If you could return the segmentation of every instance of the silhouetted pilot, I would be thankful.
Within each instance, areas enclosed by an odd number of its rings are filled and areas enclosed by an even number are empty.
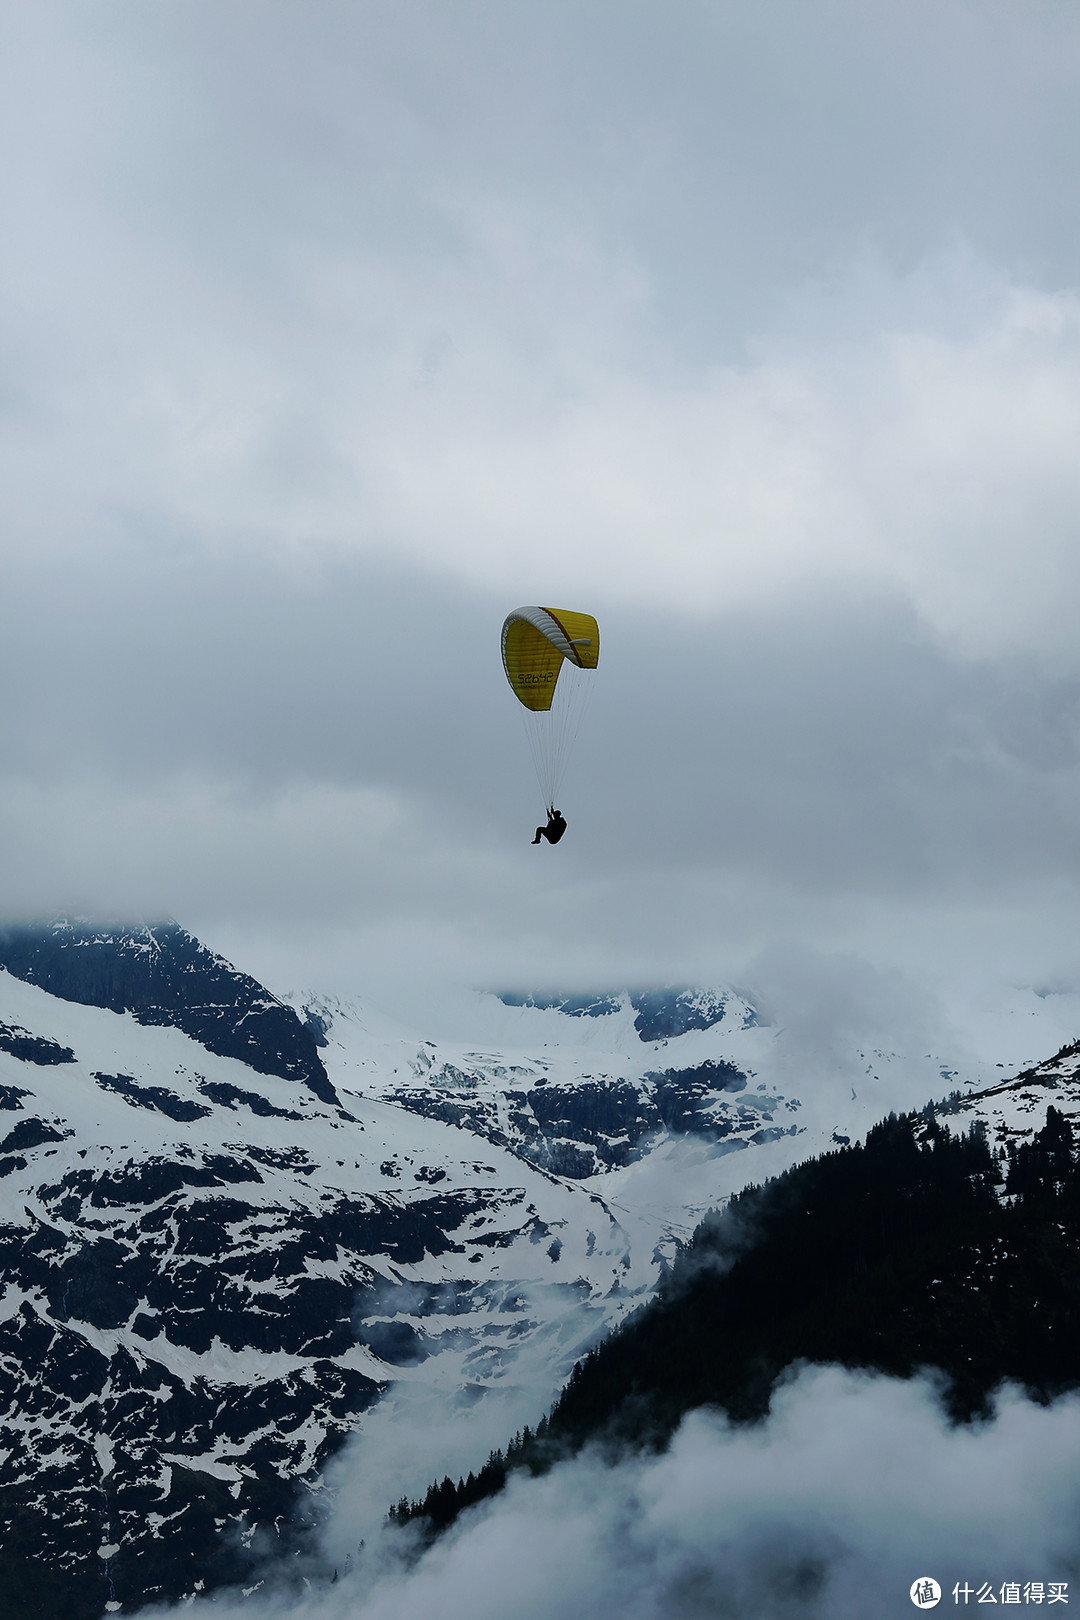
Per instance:
[[[556,844],[562,837],[567,827],[567,823],[560,810],[552,808],[548,814],[548,821],[546,827],[538,827],[532,843],[538,845],[542,837],[547,839],[551,845]]]

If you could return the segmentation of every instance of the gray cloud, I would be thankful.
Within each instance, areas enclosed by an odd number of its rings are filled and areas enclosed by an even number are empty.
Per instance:
[[[388,960],[466,975],[598,979],[737,972],[775,937],[909,958],[987,951],[987,915],[999,920],[998,968],[1045,977],[1072,973],[1065,919],[1077,884],[1076,429],[1080,416],[1075,223],[1067,209],[1080,33],[1061,7],[820,5],[639,7],[321,5],[317,14],[235,1],[204,15],[117,3],[94,13],[7,8],[5,363],[2,860],[6,908],[170,911],[278,967],[313,947],[358,977]],[[571,836],[546,866],[520,844],[535,818],[534,791],[493,648],[503,611],[530,598],[594,606],[604,625],[604,664],[568,791]],[[591,922],[570,941],[552,919],[581,902]]]
[[[708,1412],[689,1416],[666,1455],[609,1466],[588,1453],[539,1480],[514,1479],[504,1496],[470,1516],[412,1568],[394,1567],[391,1548],[380,1549],[356,1575],[301,1601],[261,1594],[254,1612],[387,1620],[432,1616],[540,1620],[556,1615],[579,1620],[615,1612],[639,1620],[691,1620],[707,1615],[874,1620],[913,1612],[907,1592],[918,1576],[933,1576],[945,1590],[942,1606],[954,1611],[952,1586],[966,1582],[973,1593],[988,1581],[1000,1604],[1002,1582],[1076,1582],[1075,1526],[1080,1500],[1080,1474],[1076,1462],[1080,1407],[1072,1397],[1044,1409],[1006,1390],[993,1421],[971,1429],[953,1429],[943,1421],[930,1386],[813,1367],[780,1390],[766,1425],[736,1431]],[[223,1610],[250,1614],[249,1604]]]
[[[908,933],[942,908],[1043,907],[1048,885],[1064,896],[1076,888],[1077,690],[1074,677],[1013,656],[975,663],[945,649],[888,600],[808,601],[701,622],[600,604],[605,656],[564,795],[572,833],[554,861],[526,845],[538,809],[527,749],[498,662],[497,631],[505,601],[446,580],[331,555],[299,569],[190,549],[148,569],[72,561],[62,575],[30,566],[1,609],[5,707],[4,891],[8,908],[170,911],[211,928],[348,929],[361,918],[373,937],[413,920],[462,971],[605,981],[613,974],[735,971],[776,932],[850,950],[852,921]],[[545,896],[570,894],[586,884],[592,925],[571,953]],[[528,930],[506,909],[507,890],[536,902]]]
[[[772,0],[748,13],[737,4],[624,5],[459,5],[451,15],[436,5],[323,4],[317,22],[281,3],[254,7],[239,0],[208,15],[114,4],[105,13],[10,17],[8,28],[37,73],[13,100],[19,120],[46,134],[45,157],[64,152],[78,180],[101,185],[113,216],[212,266],[214,280],[241,280],[249,299],[275,284],[288,267],[266,244],[369,242],[412,278],[425,257],[471,265],[461,217],[467,198],[533,211],[590,235],[600,215],[605,243],[649,270],[665,325],[681,326],[696,357],[717,331],[739,341],[765,321],[776,287],[801,282],[869,239],[908,267],[962,235],[989,259],[1068,284],[1076,273],[1076,224],[1061,200],[1071,187],[1078,46],[1074,17],[1062,6],[887,4],[869,10],[852,0],[812,7]],[[57,90],[49,106],[35,90]],[[580,298],[579,277],[563,293]]]
[[[836,883],[987,880],[990,868],[1058,865],[1070,856],[1068,809],[1077,770],[1080,691],[1077,678],[1019,657],[971,662],[936,645],[907,611],[875,598],[835,603],[818,596],[762,612],[699,621],[599,604],[605,655],[572,774],[597,804],[615,861],[708,863],[737,846],[740,858],[817,887]],[[298,782],[401,790],[429,803],[437,815],[480,815],[486,836],[520,793],[528,756],[498,661],[498,631],[505,600],[432,577],[331,556],[300,569],[191,551],[144,570],[135,557],[103,571],[98,559],[71,562],[58,580],[49,567],[27,568],[3,607],[4,674],[14,701],[5,713],[4,759],[11,773],[47,781],[96,770],[143,787],[185,771],[237,781],[253,792],[275,792]],[[589,859],[607,865],[599,843]]]

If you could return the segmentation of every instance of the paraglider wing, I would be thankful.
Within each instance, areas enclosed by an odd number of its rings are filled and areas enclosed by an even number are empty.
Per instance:
[[[599,655],[599,633],[595,617],[567,610],[555,610],[542,607],[521,607],[508,615],[502,630],[502,654],[505,672],[512,689],[524,707],[535,712],[550,710],[564,658],[580,668],[596,668]]]
[[[545,804],[551,811],[563,769],[583,714],[592,681],[580,679],[579,672],[597,668],[599,653],[599,630],[594,616],[570,610],[528,606],[519,608],[507,616],[502,629],[502,658],[507,679],[525,714],[526,730]]]

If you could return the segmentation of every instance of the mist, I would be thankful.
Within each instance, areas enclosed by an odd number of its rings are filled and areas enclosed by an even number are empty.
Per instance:
[[[589,1620],[601,1613],[622,1613],[636,1620],[690,1620],[701,1615],[885,1618],[910,1612],[908,1590],[918,1577],[933,1576],[951,1606],[954,1584],[991,1588],[1001,1603],[1001,1583],[1076,1582],[1076,1525],[1080,1510],[1080,1403],[1071,1397],[1041,1408],[1009,1388],[1000,1393],[994,1418],[970,1428],[946,1424],[931,1379],[899,1381],[816,1366],[798,1371],[775,1394],[770,1418],[761,1425],[737,1429],[709,1411],[689,1415],[664,1454],[610,1464],[592,1452],[562,1463],[540,1480],[513,1476],[503,1496],[472,1511],[430,1550],[417,1557],[399,1532],[389,1531],[349,1575],[300,1597],[264,1591],[247,1603],[218,1596],[213,1612],[381,1620],[502,1616],[515,1620]]]

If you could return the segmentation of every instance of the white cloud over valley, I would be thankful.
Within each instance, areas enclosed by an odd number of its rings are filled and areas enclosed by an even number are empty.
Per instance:
[[[920,1575],[937,1578],[952,1611],[954,1584],[991,1588],[1000,1604],[1003,1582],[1065,1582],[1071,1596],[1078,1576],[1074,1536],[1080,1495],[1077,1448],[1080,1408],[1072,1398],[1039,1408],[1012,1390],[1001,1393],[993,1420],[965,1428],[945,1423],[932,1384],[852,1374],[835,1368],[809,1368],[779,1390],[766,1424],[734,1429],[708,1411],[689,1415],[666,1453],[611,1464],[592,1452],[563,1463],[539,1480],[513,1475],[505,1494],[472,1512],[415,1564],[395,1531],[369,1545],[353,1573],[300,1596],[263,1588],[254,1606],[260,1614],[368,1620],[586,1620],[616,1612],[633,1620],[691,1620],[712,1615],[797,1620],[883,1620],[913,1612],[907,1590]],[[251,1613],[252,1604],[217,1596],[213,1614]]]

